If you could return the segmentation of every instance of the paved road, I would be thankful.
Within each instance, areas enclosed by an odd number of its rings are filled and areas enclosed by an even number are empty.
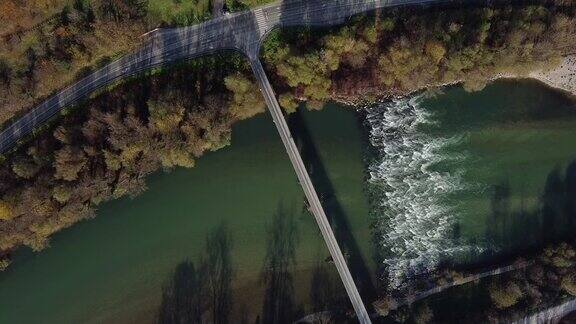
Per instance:
[[[23,140],[36,129],[58,114],[64,107],[75,103],[97,90],[124,78],[130,77],[152,68],[222,50],[236,50],[249,58],[267,104],[312,210],[360,322],[370,324],[370,319],[356,287],[311,181],[296,147],[269,82],[258,58],[261,43],[265,37],[274,27],[305,26],[323,26],[343,23],[352,15],[384,7],[445,2],[449,0],[294,0],[282,1],[248,11],[230,15],[223,15],[201,24],[183,28],[158,30],[149,34],[147,43],[138,51],[109,64],[84,78],[53,96],[13,123],[0,133],[0,154],[6,153],[16,145],[19,140]]]
[[[449,2],[453,0],[293,0],[291,1],[282,1],[244,12],[220,16],[204,23],[188,27],[169,29],[160,29],[148,35],[149,39],[140,50],[111,63],[89,75],[53,96],[7,127],[0,134],[0,154],[4,154],[13,148],[19,140],[24,140],[29,135],[59,113],[64,107],[75,103],[100,89],[117,81],[156,67],[167,65],[179,60],[188,59],[224,50],[236,50],[254,60],[258,55],[260,46],[266,34],[276,27],[300,26],[304,25],[317,26],[335,25],[344,22],[352,15],[382,7]]]
[[[335,237],[311,180],[308,174],[291,134],[275,95],[260,61],[256,58],[251,61],[251,65],[260,86],[261,91],[289,156],[291,162],[296,172],[299,181],[303,189],[310,206],[312,212],[318,225],[349,297],[354,308],[360,323],[371,323],[370,319],[364,304],[361,298]]]

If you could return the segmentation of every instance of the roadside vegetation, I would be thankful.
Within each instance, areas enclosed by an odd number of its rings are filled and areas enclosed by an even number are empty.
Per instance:
[[[522,270],[497,277],[491,278],[487,286],[489,296],[493,306],[488,314],[488,318],[499,318],[506,317],[511,319],[525,316],[527,310],[531,313],[556,305],[563,301],[576,298],[576,251],[572,245],[565,243],[547,247],[536,256],[534,264]]]
[[[191,25],[202,21],[210,17],[210,0],[189,0],[185,1],[167,0],[51,0],[37,1],[3,0],[0,4],[0,18],[2,22],[0,29],[0,99],[0,125],[31,108],[35,104],[55,91],[70,83],[76,78],[87,73],[92,69],[136,48],[142,41],[141,35],[157,27]]]
[[[223,0],[228,11],[233,12],[245,10],[254,7],[274,2],[275,0]]]
[[[226,54],[193,61],[147,78],[130,81],[86,104],[78,114],[74,109],[68,110],[59,123],[51,127],[6,160],[0,167],[0,251],[7,252],[20,245],[26,245],[35,250],[40,250],[47,246],[51,234],[80,220],[94,216],[95,208],[102,202],[127,196],[135,196],[146,189],[145,180],[147,175],[160,169],[167,170],[176,167],[193,167],[196,159],[205,152],[216,150],[229,144],[232,123],[264,111],[263,99],[254,88],[245,62],[236,56]]]
[[[288,112],[293,111],[301,101],[306,101],[309,107],[320,108],[329,100],[334,100],[354,103],[373,100],[384,96],[401,95],[428,87],[460,82],[469,90],[480,90],[492,79],[499,74],[525,75],[532,70],[557,65],[562,56],[576,51],[576,23],[575,6],[549,5],[513,6],[482,8],[428,8],[424,10],[399,8],[385,11],[375,16],[363,16],[355,18],[351,24],[321,33],[306,28],[277,31],[268,38],[264,45],[262,55],[267,67],[277,77],[271,77],[283,108]]]
[[[145,176],[160,169],[168,170],[175,167],[191,167],[204,152],[216,150],[229,143],[232,123],[265,111],[265,105],[245,60],[236,56],[224,54],[188,62],[165,71],[129,81],[83,105],[82,109],[68,109],[62,118],[5,159],[0,166],[0,261],[0,268],[6,268],[10,251],[23,244],[39,251],[47,246],[50,235],[83,219],[94,217],[96,208],[103,202],[127,196],[134,196],[145,190]],[[325,30],[301,29],[275,32],[266,41],[262,54],[282,105],[287,112],[294,111],[303,100],[313,109],[320,108],[329,100],[356,102],[392,95],[400,95],[429,86],[464,80],[468,89],[479,89],[497,73],[523,73],[540,66],[553,65],[562,55],[575,49],[576,23],[574,6],[547,5],[543,6],[420,10],[405,8],[384,11],[379,15],[356,18],[346,26]],[[201,11],[189,10],[189,2],[118,0],[55,2],[57,18],[35,29],[23,30],[1,40],[10,46],[0,46],[0,122],[12,117],[37,99],[68,82],[76,72],[136,45],[139,34],[150,26],[205,19]],[[28,27],[50,16],[45,14],[28,22]],[[175,18],[181,10],[192,15],[187,18]],[[261,3],[236,0],[235,4],[256,5]],[[204,1],[197,0],[197,8],[209,9]],[[12,20],[9,28],[19,25]]]
[[[531,261],[526,266],[510,272],[485,278],[459,287],[452,288],[438,295],[432,299],[428,298],[409,307],[405,306],[399,309],[387,313],[385,309],[379,309],[380,313],[384,312],[388,317],[396,322],[428,323],[433,318],[434,322],[443,323],[449,322],[466,323],[511,323],[527,316],[576,298],[576,251],[573,244],[561,243],[546,247],[529,256]],[[450,270],[446,272],[446,277],[437,279],[437,285],[442,285],[448,282],[460,280],[467,275]],[[428,314],[428,320],[422,322],[421,313]],[[519,259],[517,263],[528,263],[524,260]],[[383,302],[379,302],[380,306],[387,304]]]

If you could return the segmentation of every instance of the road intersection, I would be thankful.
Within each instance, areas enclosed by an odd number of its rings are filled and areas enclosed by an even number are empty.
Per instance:
[[[25,139],[30,135],[60,113],[65,107],[76,103],[98,90],[110,85],[123,78],[129,78],[151,69],[224,50],[233,50],[244,54],[249,60],[266,102],[310,206],[346,290],[360,322],[370,324],[370,318],[349,270],[311,180],[307,172],[271,86],[258,57],[261,45],[267,34],[275,28],[297,26],[325,26],[341,24],[354,15],[379,8],[412,5],[423,5],[437,3],[450,2],[450,0],[294,0],[281,1],[240,13],[222,15],[200,24],[183,28],[161,29],[148,33],[146,42],[141,49],[99,69],[51,97],[11,124],[0,133],[0,154],[5,154],[15,147],[18,142]]]

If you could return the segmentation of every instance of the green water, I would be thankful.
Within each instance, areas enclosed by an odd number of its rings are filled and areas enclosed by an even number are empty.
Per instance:
[[[206,235],[224,223],[232,240],[234,317],[246,310],[253,321],[262,311],[265,286],[262,275],[269,252],[268,232],[279,208],[294,217],[297,228],[295,267],[291,270],[294,292],[292,297],[305,314],[315,309],[310,300],[311,278],[318,265],[329,268],[332,283],[340,295],[342,288],[313,218],[305,209],[304,198],[273,124],[267,115],[235,125],[231,146],[202,157],[195,168],[156,173],[148,180],[148,191],[135,199],[125,199],[108,203],[101,207],[95,219],[83,222],[54,236],[50,248],[39,253],[20,249],[8,270],[0,274],[0,323],[146,323],[153,322],[160,304],[162,288],[177,264],[187,259],[198,263],[206,249]],[[432,139],[458,137],[458,141],[442,148],[441,155],[462,155],[459,161],[442,160],[431,167],[437,171],[460,174],[467,188],[452,193],[442,202],[454,207],[455,230],[450,233],[457,244],[482,244],[512,251],[566,232],[571,220],[567,198],[574,182],[568,167],[576,157],[576,108],[574,102],[534,82],[498,82],[477,93],[470,94],[457,87],[446,88],[445,94],[422,101],[421,107],[431,113],[434,124],[421,126],[418,131]],[[381,260],[375,259],[374,234],[369,216],[376,216],[367,198],[366,170],[369,155],[368,130],[362,117],[351,109],[328,105],[323,111],[303,111],[288,118],[290,126],[352,272],[365,300],[373,298]]]
[[[556,241],[572,239],[576,228],[576,121],[576,102],[563,94],[531,81],[503,81],[493,83],[480,92],[468,93],[458,86],[448,87],[431,98],[425,94],[412,98],[383,103],[368,109],[366,121],[373,155],[368,164],[371,212],[374,216],[374,239],[379,248],[377,265],[386,273],[384,285],[395,290],[420,275],[424,275],[446,262],[469,267],[499,259]]]
[[[324,168],[327,180],[331,182],[333,200],[328,203],[324,202],[324,207],[330,211],[330,207],[337,204],[349,226],[350,231],[356,239],[361,257],[364,259],[370,269],[375,269],[373,246],[370,239],[371,233],[369,226],[370,220],[368,212],[369,204],[365,192],[365,160],[367,141],[363,132],[362,117],[351,108],[334,105],[328,105],[321,111],[306,111],[303,115],[305,123],[310,134],[311,143],[298,142],[302,145],[313,146],[317,153],[317,158],[312,168],[312,177],[315,181],[316,188],[321,195],[326,194],[323,185],[315,177],[315,168]],[[297,141],[300,135],[296,132],[295,137]],[[301,129],[295,129],[301,132]]]
[[[576,101],[532,81],[496,82],[479,93],[468,93],[457,87],[447,89],[445,94],[423,102],[423,106],[432,113],[435,124],[425,128],[425,132],[435,137],[460,137],[460,141],[443,149],[445,154],[461,154],[463,158],[459,160],[437,165],[437,169],[453,173],[460,172],[466,189],[456,191],[448,203],[457,207],[455,211],[459,224],[458,234],[470,240],[486,241],[497,249],[508,250],[536,245],[550,240],[571,238],[574,230],[575,212],[574,205],[570,203],[576,193],[574,185],[574,165],[569,169],[570,164],[576,161]]]
[[[147,191],[135,199],[125,199],[108,203],[101,207],[95,219],[83,222],[54,236],[48,249],[39,253],[19,251],[9,269],[0,275],[0,323],[91,323],[102,322],[145,323],[154,321],[160,302],[162,287],[177,264],[187,259],[197,262],[205,249],[205,236],[224,222],[232,239],[234,314],[247,310],[252,320],[261,313],[264,288],[261,275],[267,253],[267,232],[280,204],[288,211],[293,211],[297,227],[296,266],[291,272],[294,288],[294,299],[307,313],[312,310],[309,300],[311,273],[319,264],[328,268],[332,283],[341,294],[342,287],[329,260],[329,255],[312,216],[304,210],[304,197],[275,128],[268,116],[260,116],[234,126],[231,146],[202,157],[194,169],[178,169],[168,173],[160,172],[149,178]],[[364,226],[367,204],[362,193],[362,171],[361,140],[354,111],[332,107],[322,112],[305,114],[316,130],[315,139],[323,144],[322,154],[344,158],[329,161],[327,168],[343,201],[345,211],[360,217],[350,222],[360,235],[369,235]],[[342,128],[349,134],[344,142],[338,139]],[[369,245],[362,246],[368,254]]]

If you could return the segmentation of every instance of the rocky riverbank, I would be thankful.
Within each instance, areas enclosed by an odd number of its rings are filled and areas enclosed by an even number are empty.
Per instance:
[[[553,68],[544,70],[537,70],[529,73],[527,77],[539,80],[549,86],[567,92],[576,97],[576,54],[570,54],[572,55],[565,56],[557,66]],[[500,75],[495,78],[518,78],[523,76],[513,75]]]
[[[538,80],[550,87],[566,92],[572,96],[576,97],[576,53],[561,57],[560,63],[551,68],[546,69],[536,69],[526,74],[504,73],[499,73],[488,79],[487,84],[498,79],[521,79],[525,78]],[[403,91],[396,89],[389,89],[385,91],[375,85],[367,86],[357,93],[349,94],[332,93],[330,99],[338,103],[354,107],[363,107],[368,106],[374,103],[374,97],[378,101],[384,101],[394,98],[398,99],[407,97],[424,90],[444,87],[464,83],[463,79],[458,81],[439,83],[432,83],[425,86],[414,89]]]

